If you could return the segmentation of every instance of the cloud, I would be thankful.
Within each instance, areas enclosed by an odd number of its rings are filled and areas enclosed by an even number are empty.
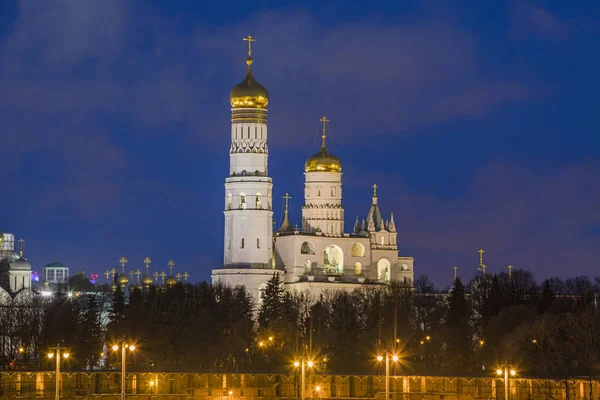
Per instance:
[[[547,9],[529,4],[519,3],[515,11],[515,27],[518,33],[522,35],[533,35],[537,37],[554,40],[564,40],[568,38],[568,32],[567,25],[550,13]]]
[[[398,186],[389,197],[400,200],[394,204],[397,227],[399,231],[399,243],[410,253],[416,253],[418,269],[427,271],[441,282],[448,283],[451,276],[453,265],[458,265],[464,278],[475,275],[478,259],[477,249],[482,248],[486,251],[485,261],[492,273],[504,271],[507,264],[537,272],[538,279],[556,275],[561,276],[571,276],[589,273],[589,263],[599,244],[597,235],[591,235],[586,231],[587,227],[600,225],[600,211],[597,206],[597,200],[600,196],[600,187],[586,184],[597,180],[600,175],[600,167],[597,163],[573,165],[551,173],[536,173],[522,166],[499,161],[492,161],[477,172],[467,192],[453,201],[407,191]]]

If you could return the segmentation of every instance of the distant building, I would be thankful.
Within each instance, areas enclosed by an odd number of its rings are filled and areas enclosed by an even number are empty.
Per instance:
[[[19,240],[20,248],[19,253],[15,252],[15,239],[13,233],[2,233],[0,230],[0,288],[10,293],[16,293],[24,289],[31,289],[31,278],[32,272],[30,264],[23,254],[23,239]]]
[[[59,262],[55,261],[47,265],[43,268],[43,276],[42,280],[49,283],[54,284],[59,284],[66,283],[69,278],[69,269],[70,268]]]

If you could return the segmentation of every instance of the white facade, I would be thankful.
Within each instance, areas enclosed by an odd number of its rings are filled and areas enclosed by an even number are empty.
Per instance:
[[[32,273],[30,263],[23,256],[22,246],[20,252],[16,254],[14,247],[15,242],[14,235],[10,233],[3,233],[0,245],[0,286],[4,286],[4,290],[14,293],[18,292],[24,289],[31,289]]]
[[[314,233],[318,231],[322,232],[325,236],[342,236],[344,231],[344,210],[341,203],[342,197],[342,172],[318,172],[305,172],[305,204],[302,209],[302,231],[305,233]]]

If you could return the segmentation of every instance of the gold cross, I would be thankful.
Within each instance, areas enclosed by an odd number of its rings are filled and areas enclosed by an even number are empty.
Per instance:
[[[181,273],[177,273],[176,276],[177,282],[180,282],[181,281],[182,275]]]
[[[256,39],[255,39],[249,34],[247,37],[243,38],[243,40],[248,42],[248,57],[251,57],[252,52],[251,50],[251,46],[252,42],[256,42]]]
[[[156,271],[153,275],[155,279],[155,284],[158,285],[158,281],[159,273],[157,272]]]
[[[143,261],[146,266],[147,269],[150,263],[151,263],[151,259],[148,257],[146,257]]]
[[[167,265],[168,265],[168,266],[170,270],[170,274],[172,277],[172,270],[175,264],[173,261],[174,260],[170,260]]]
[[[114,276],[117,272],[116,268],[113,268],[111,271],[111,272],[113,276],[114,279]]]
[[[166,273],[163,270],[160,275],[162,279],[162,284],[164,285]]]
[[[456,282],[457,277],[457,273],[458,267],[456,266],[453,267],[454,273],[454,279]]]
[[[131,283],[132,285],[133,283],[133,277],[135,274],[136,273],[132,270],[130,270],[129,275],[130,275]]]
[[[286,200],[285,211],[286,212],[288,212],[288,200],[292,198],[287,192],[286,195],[282,197]]]
[[[373,193],[373,197],[377,197],[376,192],[378,186],[375,184],[372,186],[374,191]]]
[[[126,263],[129,261],[123,256],[124,257],[121,257],[119,261],[122,267],[124,268]]]
[[[135,272],[135,274],[137,278],[137,284],[141,283],[140,282],[140,278],[141,272],[138,268]]]
[[[511,265],[509,265],[507,266],[509,279],[512,279],[512,272],[513,266]]]
[[[323,123],[322,134],[322,147],[326,147],[326,141],[325,143],[326,135],[326,123],[331,121],[327,119],[326,116],[323,116],[319,121]]]
[[[18,240],[20,249],[20,257],[24,256],[23,255],[23,245],[25,241],[22,237],[21,239]]]
[[[480,249],[478,250],[480,257],[480,259],[479,263],[481,267],[483,264],[483,253],[486,252],[482,249]]]
[[[106,270],[104,274],[105,274],[106,278],[107,284],[109,283],[109,277],[111,273],[109,270]]]
[[[187,279],[189,276],[190,275],[186,272],[185,271],[183,275],[184,281],[184,283],[187,283]]]

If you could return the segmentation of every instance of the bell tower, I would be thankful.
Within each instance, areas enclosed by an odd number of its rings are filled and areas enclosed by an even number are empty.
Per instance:
[[[268,175],[267,121],[268,90],[254,79],[252,68],[252,45],[256,40],[249,35],[244,40],[248,43],[247,73],[243,81],[234,87],[230,93],[231,117],[230,171],[225,183],[224,213],[225,217],[224,258],[224,267],[269,268],[271,264],[273,240],[272,231],[272,180]]]

